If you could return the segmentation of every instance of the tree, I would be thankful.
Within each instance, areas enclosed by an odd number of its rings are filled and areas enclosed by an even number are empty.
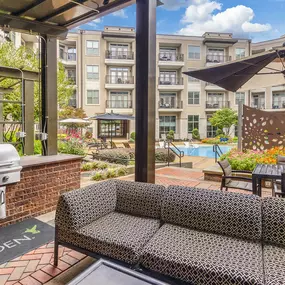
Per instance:
[[[70,118],[77,119],[85,119],[87,116],[85,112],[82,108],[76,108],[69,106],[67,106],[65,107],[59,111],[59,119],[61,120]],[[68,124],[61,123],[61,125],[66,127],[69,129],[73,129],[84,128],[91,124],[90,123],[86,122],[88,123],[71,123],[73,124],[67,123]]]
[[[238,119],[238,117],[237,112],[229,108],[224,108],[220,110],[219,110],[213,114],[213,115],[209,120],[212,126],[217,127],[217,128],[225,131],[225,135],[229,136],[230,129],[232,125],[237,125]]]

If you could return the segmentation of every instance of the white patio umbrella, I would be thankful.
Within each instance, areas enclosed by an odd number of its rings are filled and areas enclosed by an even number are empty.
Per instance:
[[[90,124],[90,121],[84,119],[72,118],[67,118],[69,119],[64,119],[59,121],[59,123],[66,124]]]

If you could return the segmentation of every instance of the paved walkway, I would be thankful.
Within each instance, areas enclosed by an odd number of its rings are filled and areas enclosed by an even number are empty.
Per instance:
[[[60,258],[59,265],[56,269],[52,266],[53,256],[53,242],[52,242],[41,247],[0,266],[0,285],[40,285],[44,284],[49,285],[62,285],[66,284],[95,261],[95,260],[80,253],[63,247],[60,250]],[[169,167],[169,168],[156,169],[156,184],[160,184],[165,186],[172,185],[177,185],[202,188],[213,190],[218,190],[220,186],[219,182],[204,181],[202,171],[198,169],[188,169]],[[39,219],[52,225],[54,217],[54,212],[38,217]],[[82,186],[95,183],[89,180],[83,179],[82,182]],[[125,180],[134,180],[134,175],[131,175],[121,178]],[[270,191],[263,192],[266,196],[270,195]],[[231,190],[235,192],[244,192],[237,190],[237,191]]]

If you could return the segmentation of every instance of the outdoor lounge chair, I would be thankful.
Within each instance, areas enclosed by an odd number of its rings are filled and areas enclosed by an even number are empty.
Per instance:
[[[222,161],[218,161],[218,163],[222,169],[223,173],[221,186],[221,190],[225,189],[227,192],[228,188],[230,188],[239,189],[252,192],[252,178],[242,176],[232,175],[235,174],[239,174],[246,173],[250,174],[253,172],[247,171],[243,171],[237,170],[239,171],[232,170],[231,166],[228,161],[229,160],[224,160]]]
[[[110,140],[111,148],[115,149],[119,148],[123,148],[122,147],[118,147],[115,142],[111,141]]]
[[[130,149],[131,147],[129,143],[127,142],[123,142],[124,147]]]

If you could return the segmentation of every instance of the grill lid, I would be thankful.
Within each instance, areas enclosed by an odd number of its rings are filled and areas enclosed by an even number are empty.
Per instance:
[[[20,157],[16,149],[13,145],[9,144],[0,144],[0,167],[10,167],[21,164],[20,163]]]

